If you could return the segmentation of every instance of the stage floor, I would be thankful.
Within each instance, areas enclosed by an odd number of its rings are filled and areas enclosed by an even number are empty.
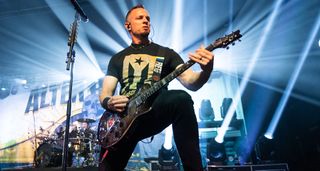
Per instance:
[[[3,169],[3,171],[62,171],[62,168],[60,167],[57,167],[53,168],[23,168],[7,169]],[[69,168],[68,166],[67,171],[98,171],[98,168],[97,167],[93,167],[79,168],[72,167],[71,169],[71,167]]]
[[[289,171],[289,166],[285,163],[280,163],[278,164],[266,164],[254,165],[250,165],[234,166],[236,165],[231,166],[227,166],[209,165],[207,166],[208,171],[231,171],[229,170],[236,171],[262,171],[260,170],[269,171],[273,171],[278,170],[285,171]],[[3,169],[3,171],[62,171],[62,167],[53,167],[51,168],[23,168],[7,169]],[[73,167],[69,167],[68,166],[67,171],[98,171],[98,167],[91,167],[79,168]],[[174,171],[171,169],[163,169],[165,170],[158,168],[151,168],[150,171],[160,171],[158,170],[167,171]],[[178,169],[173,169],[176,170]]]

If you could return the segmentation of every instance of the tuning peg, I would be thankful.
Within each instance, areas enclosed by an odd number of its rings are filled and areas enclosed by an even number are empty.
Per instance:
[[[229,47],[229,46],[227,46],[226,48],[228,51]]]
[[[233,42],[232,45],[233,46],[236,44]]]
[[[237,41],[241,42],[243,40],[240,39]]]

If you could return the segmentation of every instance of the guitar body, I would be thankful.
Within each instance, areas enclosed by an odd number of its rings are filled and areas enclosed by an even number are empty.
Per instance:
[[[138,105],[137,104],[136,97],[138,96],[134,96],[133,98],[129,100],[127,108],[123,113],[116,113],[112,111],[106,110],[100,119],[98,127],[98,139],[101,146],[105,148],[109,148],[113,146],[125,137],[126,134],[127,138],[131,136],[127,134],[131,129],[135,129],[131,126],[133,125],[135,120],[140,116],[147,113],[151,110],[151,103],[153,100],[149,98],[150,99]],[[138,93],[138,94],[143,93],[144,90],[150,87],[149,85],[145,85]]]
[[[121,140],[125,138],[130,138],[130,134],[127,133],[130,132],[130,129],[134,129],[133,125],[135,120],[140,116],[148,113],[151,109],[151,103],[152,105],[154,95],[163,87],[186,70],[192,66],[196,62],[189,60],[184,64],[180,67],[175,70],[159,81],[154,83],[153,85],[144,85],[141,90],[139,90],[137,94],[129,100],[125,111],[121,113],[116,113],[107,110],[103,115],[100,120],[98,127],[98,140],[103,148],[112,148]],[[228,45],[232,43],[233,46],[235,40],[237,40],[242,36],[238,30],[218,39],[213,43],[206,47],[206,50],[211,51],[217,48],[228,48]]]

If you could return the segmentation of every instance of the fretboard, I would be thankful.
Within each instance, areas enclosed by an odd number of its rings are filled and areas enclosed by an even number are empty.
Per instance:
[[[137,106],[143,103],[144,102],[151,96],[156,92],[166,85],[171,81],[177,77],[189,68],[196,62],[189,60],[180,67],[176,69],[165,77],[159,81],[155,83],[149,88],[137,94],[134,99]],[[236,30],[238,31],[233,32],[230,34],[225,36],[225,37],[217,39],[215,42],[206,47],[206,50],[211,51],[218,48],[228,48],[228,45],[236,40],[243,36],[240,34],[240,30]]]
[[[136,99],[137,105],[139,105],[149,98],[151,96],[156,92],[166,85],[185,71],[192,66],[196,62],[189,60],[180,67],[175,70],[159,81],[155,83],[148,89],[142,92]],[[207,47],[206,48],[207,50],[211,51],[215,49],[214,45],[211,44]]]

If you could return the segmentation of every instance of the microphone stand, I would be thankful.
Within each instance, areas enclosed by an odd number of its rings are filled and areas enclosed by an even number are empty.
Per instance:
[[[32,112],[33,116],[33,120],[34,132],[34,161],[33,166],[37,166],[36,159],[38,158],[37,149],[38,148],[37,145],[37,136],[36,127],[35,118],[34,109]]]
[[[66,171],[67,165],[68,152],[69,134],[70,121],[71,113],[72,90],[73,80],[73,68],[74,64],[75,52],[73,49],[74,45],[76,41],[78,25],[79,25],[80,17],[79,13],[77,12],[76,12],[74,21],[72,25],[71,31],[69,37],[68,44],[69,48],[69,52],[67,53],[67,57],[66,64],[67,62],[66,70],[70,70],[70,77],[69,90],[69,95],[67,105],[66,124],[64,142],[63,154],[62,165],[62,170],[65,171]],[[71,65],[71,69],[70,69],[70,65]]]

